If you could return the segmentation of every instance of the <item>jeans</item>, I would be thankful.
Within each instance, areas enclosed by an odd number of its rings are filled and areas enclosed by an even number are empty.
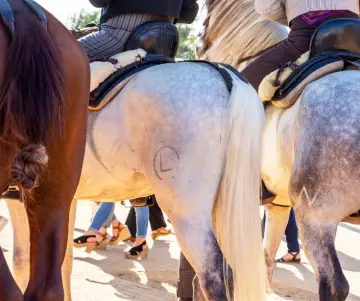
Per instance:
[[[300,251],[300,247],[298,241],[298,228],[296,222],[294,209],[291,209],[288,223],[285,232],[288,250],[289,253],[296,253]]]
[[[92,222],[89,228],[89,230],[96,232],[98,232],[99,231],[101,227],[109,227],[114,217],[115,203],[101,203],[97,210]]]
[[[136,237],[140,238],[144,238],[148,235],[147,234],[149,219],[149,208],[147,207],[137,207],[135,208],[136,216],[136,224],[137,228]]]
[[[155,196],[151,196],[154,198],[154,206],[150,207],[149,208],[149,213],[150,217],[149,218],[150,224],[152,231],[155,231],[161,228],[166,228],[167,226],[166,222],[163,215],[162,211],[157,202]],[[132,237],[136,237],[136,228],[137,230],[136,221],[136,217],[135,208],[131,208],[128,215],[125,223],[128,227]]]

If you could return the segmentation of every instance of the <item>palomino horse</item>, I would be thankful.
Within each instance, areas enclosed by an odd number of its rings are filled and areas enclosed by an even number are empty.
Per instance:
[[[2,173],[0,177],[0,191],[3,192],[9,184],[17,186],[21,189],[30,227],[30,279],[24,296],[16,284],[5,261],[2,251],[0,251],[1,271],[0,299],[5,301],[30,300],[62,300],[64,295],[61,280],[61,266],[65,252],[65,243],[68,233],[67,228],[70,205],[79,182],[85,147],[88,93],[89,85],[89,69],[86,56],[70,33],[53,17],[44,13],[38,5],[30,0],[12,0],[9,4],[6,0],[2,0],[0,10],[3,21],[0,28],[0,72],[1,76],[0,119],[0,145]]]
[[[236,76],[234,72],[221,67],[230,78],[226,83],[218,70],[208,64],[184,62],[166,64],[153,67],[139,73],[128,82],[123,90],[102,110],[89,113],[87,142],[82,176],[74,199],[81,200],[121,201],[156,194],[159,204],[172,221],[180,246],[197,273],[200,286],[207,301],[233,300],[230,296],[234,293],[235,300],[265,300],[267,282],[264,256],[261,244],[261,223],[259,213],[260,197],[259,193],[260,181],[261,141],[264,115],[261,102],[255,90],[245,81]],[[21,240],[18,233],[22,232],[18,215],[11,212],[15,231],[15,243],[26,240],[25,236]],[[26,277],[26,270],[19,270],[25,261],[15,261],[15,275]],[[70,271],[71,259],[62,265],[65,273]],[[15,255],[19,255],[18,246],[15,246]],[[25,285],[27,280],[23,278],[20,285]],[[233,276],[229,275],[231,271],[226,264],[232,268]],[[63,226],[55,223],[54,227]]]
[[[360,180],[359,167],[360,158],[358,153],[360,134],[359,118],[360,108],[359,82],[360,76],[359,71],[344,71],[325,76],[309,85],[293,107],[286,109],[281,109],[274,106],[267,106],[266,113],[263,146],[262,176],[267,185],[277,196],[273,203],[265,206],[267,219],[264,243],[267,256],[268,273],[271,280],[274,260],[288,221],[291,205],[295,210],[301,239],[306,253],[314,269],[319,285],[320,300],[344,301],[349,293],[349,286],[341,269],[334,244],[337,226],[343,219],[360,208],[359,192],[357,188]],[[254,1],[207,0],[209,13],[201,39],[202,43],[198,50],[200,57],[216,61],[231,62],[240,69],[245,66],[238,63],[254,57],[268,46],[259,44],[257,48],[251,48],[244,43],[244,36],[260,38],[264,35],[269,39],[279,39],[281,25],[272,22],[262,23],[265,28],[247,26],[252,22],[246,20],[256,13],[254,9]],[[244,54],[241,50],[246,48],[252,52]],[[240,28],[238,19],[246,21]],[[251,12],[243,10],[250,5]],[[240,34],[232,30],[237,27]]]

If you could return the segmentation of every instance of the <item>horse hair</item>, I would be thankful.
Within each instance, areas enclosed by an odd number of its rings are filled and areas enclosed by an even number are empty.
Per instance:
[[[46,29],[39,20],[22,5],[15,9],[16,20],[15,35],[9,46],[5,63],[4,78],[0,91],[0,141],[16,150],[12,171],[13,180],[18,184],[20,189],[31,190],[38,182],[38,174],[43,168],[44,157],[40,161],[35,159],[46,155],[45,145],[49,142],[51,137],[60,137],[62,130],[62,121],[65,93],[64,75],[61,65],[61,57],[55,45]]]

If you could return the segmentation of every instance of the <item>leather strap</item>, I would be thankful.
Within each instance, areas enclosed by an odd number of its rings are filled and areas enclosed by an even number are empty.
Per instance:
[[[46,29],[48,28],[48,23],[47,18],[43,10],[39,4],[32,0],[23,0],[33,11],[38,17],[39,18]]]
[[[11,38],[13,38],[15,33],[15,19],[12,8],[7,0],[0,0],[0,14],[4,23],[8,28],[11,36]]]

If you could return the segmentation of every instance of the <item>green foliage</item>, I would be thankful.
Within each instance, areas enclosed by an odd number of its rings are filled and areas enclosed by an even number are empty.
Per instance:
[[[186,60],[194,60],[195,58],[196,36],[193,31],[193,30],[192,26],[183,24],[178,24],[177,26],[179,33],[180,39],[180,43],[178,52],[177,57]]]
[[[93,23],[98,24],[100,19],[100,11],[89,12],[83,9],[81,11],[72,15],[69,19],[67,23],[67,27],[73,30],[79,30],[83,28],[88,24]]]

